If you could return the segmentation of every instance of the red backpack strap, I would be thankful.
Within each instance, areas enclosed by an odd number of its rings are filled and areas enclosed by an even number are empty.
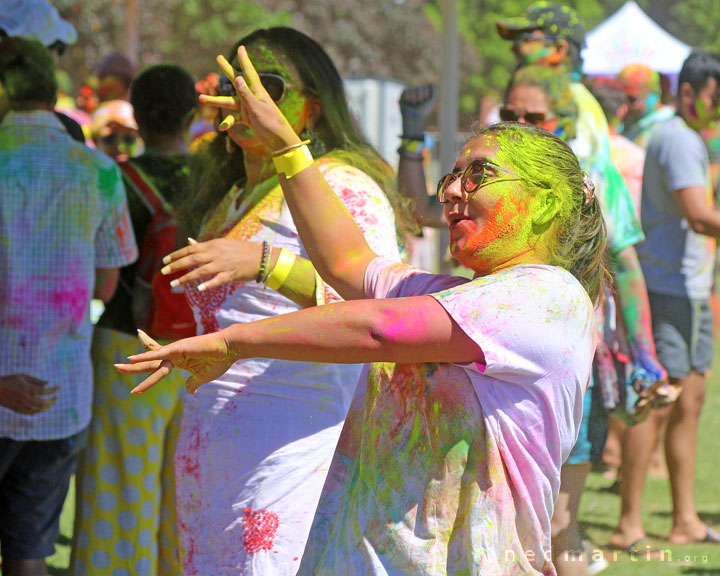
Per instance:
[[[151,213],[161,210],[170,211],[163,197],[160,193],[153,185],[151,180],[142,174],[142,172],[128,161],[117,163],[126,177],[126,182],[132,183],[132,188],[137,192]]]

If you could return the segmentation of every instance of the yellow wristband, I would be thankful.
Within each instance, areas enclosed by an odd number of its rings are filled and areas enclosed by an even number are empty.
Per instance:
[[[301,146],[281,155],[273,157],[273,162],[279,175],[283,173],[288,180],[308,167],[313,164],[313,158],[306,144]]]
[[[296,260],[296,255],[290,251],[282,248],[275,265],[265,281],[266,285],[274,290],[278,290],[283,284],[287,278]]]

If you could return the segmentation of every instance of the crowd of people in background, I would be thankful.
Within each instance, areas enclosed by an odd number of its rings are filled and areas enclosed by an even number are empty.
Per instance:
[[[649,469],[666,467],[672,498],[671,544],[720,543],[720,533],[699,518],[693,496],[699,425],[720,311],[714,286],[716,241],[719,237],[717,134],[720,117],[720,55],[696,49],[685,59],[672,97],[666,77],[638,61],[611,77],[581,77],[585,27],[572,7],[537,1],[522,14],[496,23],[517,63],[501,102],[475,125],[452,170],[435,186],[426,181],[425,131],[435,92],[431,84],[406,88],[401,97],[402,130],[398,167],[390,167],[360,132],[350,112],[340,73],[324,49],[305,33],[284,26],[258,30],[233,42],[202,79],[169,62],[139,69],[123,53],[111,52],[93,67],[91,80],[74,96],[60,69],[62,51],[77,40],[75,31],[46,0],[0,0],[0,568],[5,576],[43,576],[59,532],[59,517],[74,474],[76,498],[70,575],[504,574],[595,575],[609,566],[602,548],[658,559],[664,554],[648,541],[642,522],[642,496]],[[581,498],[592,466],[611,472],[622,504],[618,524],[608,542],[587,542],[579,520]],[[407,242],[426,228],[449,228],[454,275],[425,272],[407,263]],[[94,319],[90,301],[105,303]]]

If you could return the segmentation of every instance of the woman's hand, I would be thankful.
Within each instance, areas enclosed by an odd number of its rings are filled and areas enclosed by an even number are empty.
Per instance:
[[[138,337],[148,352],[130,356],[130,364],[115,364],[118,371],[128,374],[137,374],[150,373],[148,377],[131,391],[138,395],[158,383],[176,367],[187,371],[191,375],[186,382],[186,389],[193,395],[202,384],[215,380],[227,371],[234,362],[228,352],[228,346],[220,332],[185,339],[163,346],[159,344],[142,331],[138,329]]]
[[[204,280],[197,288],[201,291],[232,282],[244,282],[257,279],[262,253],[262,244],[227,238],[220,238],[198,243],[193,243],[166,256],[163,260],[164,267],[161,272],[165,275],[178,272],[193,267],[197,267],[181,277],[170,282],[173,287],[183,285],[194,280]]]
[[[251,128],[256,137],[263,141],[270,150],[277,150],[301,141],[287,120],[263,87],[259,77],[248,56],[244,46],[239,46],[238,51],[238,59],[243,75],[236,75],[235,71],[228,61],[222,56],[217,56],[217,61],[223,74],[233,81],[238,97],[200,95],[199,99],[201,103],[239,112],[239,117],[229,116],[220,124],[219,129],[228,130],[235,122],[239,121]]]

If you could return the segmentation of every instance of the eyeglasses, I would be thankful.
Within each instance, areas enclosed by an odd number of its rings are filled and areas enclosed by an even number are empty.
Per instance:
[[[293,86],[286,82],[282,76],[272,73],[259,73],[260,82],[274,102],[279,103],[282,99],[286,89]],[[223,96],[236,96],[236,91],[232,81],[224,75],[221,75],[218,82],[218,95]],[[239,71],[238,75],[243,75]]]
[[[443,176],[439,181],[437,187],[437,201],[442,204],[448,201],[445,195],[447,188],[460,176],[461,182],[461,188],[468,196],[468,198],[484,185],[496,182],[520,180],[524,179],[518,174],[487,160],[474,160],[459,176],[455,173],[450,173]],[[505,172],[517,177],[518,178],[497,178],[486,182],[487,170],[488,167]]]
[[[552,119],[546,112],[533,112],[527,111],[520,113],[514,109],[508,108],[503,106],[499,110],[500,120],[508,122],[515,122],[524,121],[524,123],[539,126]]]
[[[105,136],[101,137],[101,143],[105,146],[109,147],[123,145],[130,147],[134,146],[137,141],[137,137],[134,134],[113,132]]]

